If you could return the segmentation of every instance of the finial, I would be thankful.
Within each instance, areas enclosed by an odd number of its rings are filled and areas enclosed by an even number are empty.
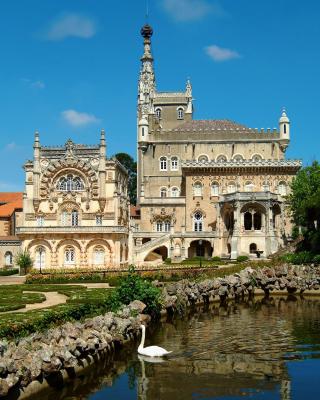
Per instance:
[[[37,129],[34,134],[35,138],[35,142],[36,140],[38,143],[39,139],[39,133]]]
[[[150,39],[153,34],[153,30],[151,26],[149,24],[145,24],[141,29],[141,31],[140,31],[142,36],[146,39]]]
[[[286,116],[287,115],[286,112],[286,108],[284,107],[282,107],[282,116]]]

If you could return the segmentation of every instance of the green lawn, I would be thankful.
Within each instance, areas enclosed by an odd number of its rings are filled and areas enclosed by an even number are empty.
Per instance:
[[[34,332],[44,330],[52,326],[71,320],[79,320],[85,317],[95,316],[108,311],[108,305],[106,301],[110,294],[110,289],[87,289],[86,287],[77,285],[16,285],[0,286],[0,311],[10,311],[15,310],[28,303],[33,303],[45,301],[45,295],[36,293],[22,293],[24,292],[39,291],[44,292],[51,291],[55,291],[68,296],[67,303],[47,308],[20,313],[19,312],[2,314],[0,316],[0,338],[12,338],[24,336]]]

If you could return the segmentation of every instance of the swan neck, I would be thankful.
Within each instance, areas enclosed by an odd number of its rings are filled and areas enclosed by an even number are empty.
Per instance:
[[[145,330],[146,329],[142,328],[142,334],[141,341],[139,347],[141,349],[145,348],[144,347],[145,339]]]

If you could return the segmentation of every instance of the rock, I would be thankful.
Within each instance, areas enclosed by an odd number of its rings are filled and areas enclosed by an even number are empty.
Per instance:
[[[43,349],[38,352],[38,355],[43,362],[45,362],[49,363],[51,360],[52,355],[53,357],[53,353],[52,349],[48,348],[44,349]]]
[[[9,390],[9,386],[6,380],[7,379],[4,379],[0,378],[0,397],[3,397],[7,395]]]
[[[139,313],[137,314],[142,314],[146,307],[146,305],[142,302],[139,300],[135,300],[128,305],[129,309],[133,311],[137,311]]]
[[[13,373],[7,376],[5,380],[6,380],[7,386],[8,384],[9,389],[16,385],[19,381],[19,378]]]
[[[169,295],[176,295],[177,291],[177,285],[174,283],[170,283],[166,285],[166,290]]]

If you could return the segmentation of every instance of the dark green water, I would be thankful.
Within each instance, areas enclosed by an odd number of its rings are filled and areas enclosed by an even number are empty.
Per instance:
[[[225,308],[215,304],[207,309],[197,309],[183,319],[177,318],[160,323],[153,327],[147,329],[147,344],[157,344],[173,352],[166,361],[159,363],[151,363],[146,359],[138,358],[136,351],[138,343],[134,343],[109,360],[93,369],[63,389],[40,398],[51,400],[83,399],[98,400],[114,399],[119,400],[137,399],[141,400],[218,399],[307,399],[319,399],[320,363],[320,301],[307,299],[294,301],[283,298],[275,298],[267,301],[256,300],[250,303],[230,304]]]

